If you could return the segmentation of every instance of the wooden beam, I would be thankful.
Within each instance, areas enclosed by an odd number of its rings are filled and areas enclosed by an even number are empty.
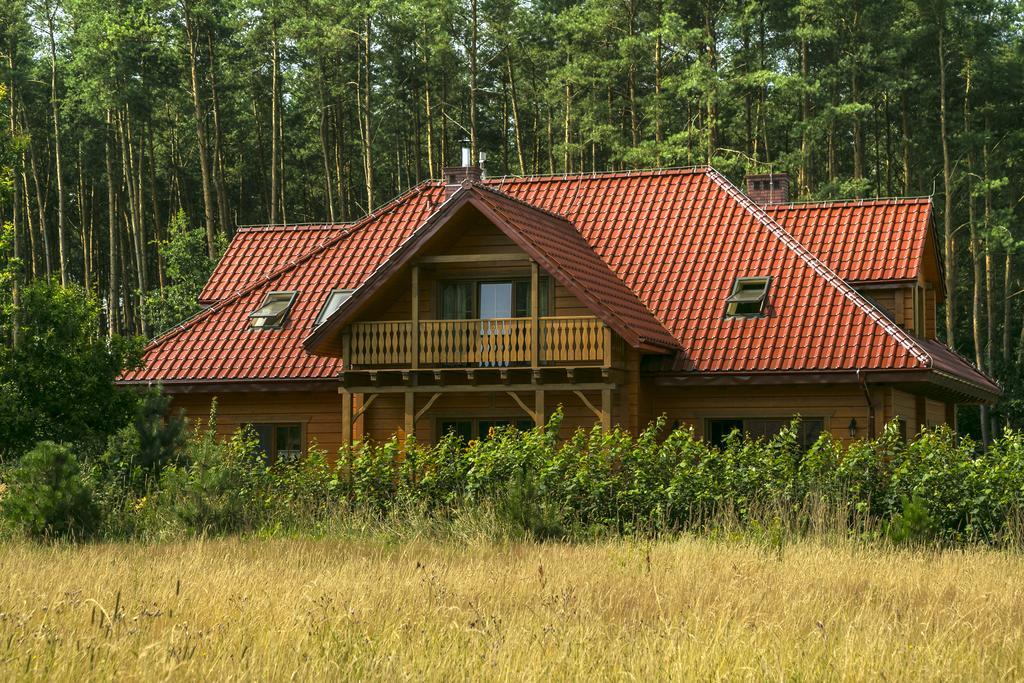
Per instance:
[[[439,393],[434,393],[424,406],[417,412],[414,418],[414,423],[419,421],[427,412],[440,397],[441,397],[442,393],[438,392]]]
[[[581,390],[573,390],[573,393],[575,393],[589,410],[590,410],[599,418],[603,417],[600,410],[599,410],[589,401]]]
[[[405,396],[404,421],[404,429],[406,437],[414,436],[415,424],[415,393],[411,391],[406,391]]]
[[[613,383],[553,383],[551,384],[468,385],[424,385],[408,387],[396,385],[365,386],[357,386],[347,387],[347,391],[354,393],[462,393],[499,393],[503,391],[534,391],[540,388],[549,391],[569,392],[574,391],[598,391],[607,388],[614,390],[618,386]]]
[[[539,304],[539,267],[536,261],[530,260],[531,272],[530,308],[531,314],[531,368],[538,368],[540,365],[540,341],[539,337],[540,333]]]
[[[418,257],[417,264],[442,264],[465,263],[510,262],[525,262],[529,260],[529,256],[521,252],[497,252],[493,253],[451,254]]]
[[[369,394],[369,395],[363,393],[364,399],[360,407],[352,416],[352,420],[353,422],[359,419],[379,396],[379,394]]]
[[[352,406],[353,400],[353,393],[344,390],[341,395],[342,399],[342,445],[347,446],[351,445],[353,440],[353,432],[352,428],[353,420]]]
[[[606,432],[611,431],[612,421],[612,393],[610,389],[602,389],[602,406],[601,415],[602,429]]]
[[[543,389],[539,389],[535,391],[535,426],[539,427],[543,427],[546,422],[545,399],[545,393]]]
[[[412,302],[411,307],[411,369],[418,369],[419,365],[419,352],[420,348],[419,337],[419,265],[413,265],[411,269],[411,298]]]
[[[612,333],[611,328],[604,324],[603,329],[604,361],[603,359],[604,367],[612,367]]]
[[[520,407],[524,412],[534,420],[536,425],[538,421],[538,415],[526,405],[520,398],[516,392],[509,391],[505,393],[507,393]]]

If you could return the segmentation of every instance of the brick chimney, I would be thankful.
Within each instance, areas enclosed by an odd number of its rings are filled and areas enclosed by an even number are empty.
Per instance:
[[[746,175],[746,193],[753,201],[761,205],[784,203],[789,202],[789,178],[787,173],[774,173],[770,174]]]
[[[461,151],[462,153],[462,166],[446,167],[442,169],[445,185],[444,197],[447,199],[459,189],[465,181],[476,182],[480,181],[482,177],[482,168],[471,165],[471,155],[469,146],[464,146]]]

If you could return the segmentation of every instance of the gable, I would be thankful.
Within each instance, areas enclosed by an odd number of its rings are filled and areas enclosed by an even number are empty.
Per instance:
[[[483,219],[500,230],[544,270],[569,290],[585,306],[631,346],[648,351],[676,350],[679,344],[638,298],[593,251],[572,225],[560,217],[475,184],[465,183],[439,210],[394,251],[333,315],[309,335],[303,344],[310,353],[340,354],[339,330],[354,319],[400,275],[414,257],[443,239],[458,239],[469,223]]]

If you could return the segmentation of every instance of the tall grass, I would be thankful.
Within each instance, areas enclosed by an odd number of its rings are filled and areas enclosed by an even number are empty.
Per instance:
[[[604,680],[1015,680],[1024,675],[1024,558],[1016,553],[978,548],[967,550],[906,549],[812,538],[792,539],[766,528],[764,538],[684,535],[666,541],[621,537],[583,544],[503,540],[494,517],[480,511],[458,515],[442,528],[428,517],[396,523],[386,516],[354,515],[329,538],[259,538],[254,536],[157,544],[40,545],[17,542],[0,546],[0,678],[52,680],[406,680]]]

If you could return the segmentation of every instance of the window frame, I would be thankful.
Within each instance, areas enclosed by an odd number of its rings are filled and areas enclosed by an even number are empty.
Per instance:
[[[287,321],[298,295],[298,291],[279,290],[268,292],[259,307],[248,315],[250,329],[257,330],[274,330],[283,328]],[[260,311],[269,305],[275,297],[283,297],[287,296],[287,303],[280,313],[272,315],[260,315]],[[256,320],[276,320],[276,322],[269,324],[256,324]]]
[[[829,419],[827,415],[799,416],[794,414],[789,416],[777,415],[762,416],[756,415],[725,417],[715,416],[704,418],[704,439],[712,446],[721,447],[722,443],[716,443],[710,438],[713,431],[712,423],[717,422],[739,422],[742,426],[738,429],[744,434],[750,433],[747,427],[747,422],[781,422],[783,427],[794,419],[799,419],[801,431],[798,435],[798,439],[805,450],[810,448],[823,433],[829,431]],[[820,429],[816,438],[810,441],[805,430],[810,422],[820,423]],[[722,439],[728,436],[731,430],[722,434]],[[771,438],[771,434],[761,434],[767,438]]]
[[[491,427],[498,426],[511,426],[521,431],[534,428],[534,423],[532,419],[527,417],[517,417],[509,418],[501,416],[486,416],[470,417],[462,415],[450,415],[448,416],[436,416],[435,421],[435,432],[437,441],[444,438],[447,433],[444,428],[445,423],[469,423],[471,436],[469,440],[482,440],[486,438],[481,432],[481,424],[487,424]],[[507,423],[503,425],[496,425],[492,423]]]
[[[772,276],[736,276],[730,295],[726,297],[725,314],[725,319],[745,319],[766,317],[765,311],[772,282]],[[736,300],[748,285],[761,283],[761,293],[757,300],[757,311],[739,311],[740,306],[753,304],[753,301]]]
[[[270,421],[252,421],[244,424],[250,427],[260,440],[259,446],[265,462],[270,465],[281,461],[280,454],[280,445],[278,441],[278,433],[280,429],[289,428],[298,428],[299,451],[293,458],[298,460],[307,454],[307,434],[306,425],[303,421],[295,420],[272,420]],[[263,441],[260,437],[260,427],[269,431],[269,445],[268,449],[263,449]]]
[[[324,323],[328,317],[338,310],[352,295],[356,289],[344,288],[334,288],[329,293],[314,322],[314,328],[318,327]],[[326,312],[332,298],[336,295],[346,293],[349,295],[329,313]]]
[[[517,300],[519,285],[525,283],[529,285],[532,281],[530,277],[516,276],[509,277],[463,278],[438,278],[437,283],[436,294],[435,298],[437,318],[443,320],[444,298],[444,289],[446,285],[463,284],[470,284],[470,317],[465,319],[473,320],[480,319],[480,286],[486,284],[512,283],[512,308],[513,318],[530,318],[529,312],[526,316],[519,316],[515,315],[519,308]],[[540,308],[547,309],[545,313],[539,313],[540,317],[554,316],[555,287],[553,278],[543,274],[539,279],[538,288],[542,290],[546,287],[547,291]],[[524,309],[529,309],[529,301],[527,301]]]

